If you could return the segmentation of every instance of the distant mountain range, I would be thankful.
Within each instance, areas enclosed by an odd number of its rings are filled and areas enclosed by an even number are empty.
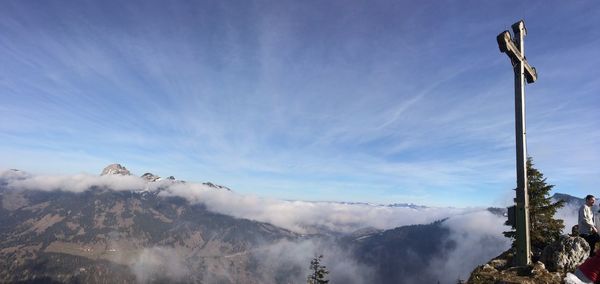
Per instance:
[[[79,193],[62,191],[22,190],[8,187],[0,175],[0,282],[123,283],[143,282],[147,283],[170,282],[213,283],[297,283],[305,281],[309,260],[301,257],[303,247],[309,244],[330,255],[338,254],[337,262],[352,265],[347,271],[366,271],[359,276],[343,273],[329,276],[334,283],[437,283],[441,276],[428,270],[433,260],[447,258],[459,245],[452,238],[445,219],[428,224],[404,226],[388,230],[380,230],[368,227],[351,233],[341,233],[322,228],[315,234],[303,235],[267,223],[233,217],[209,211],[204,203],[192,203],[181,197],[160,195],[161,188],[145,191],[117,191],[110,188],[93,186]],[[102,175],[132,175],[125,167],[115,164],[104,169]],[[359,205],[404,207],[420,210],[428,207],[411,204],[375,205],[364,203],[355,203]],[[166,180],[147,172],[140,177],[151,183]],[[229,188],[210,183],[203,183],[211,189],[229,191]],[[489,208],[490,212],[500,215],[505,214],[501,209]],[[169,176],[166,182],[184,182]],[[565,199],[569,195],[557,195]],[[577,202],[572,196],[569,202]],[[330,268],[338,263],[329,263]]]
[[[567,194],[560,193],[556,193],[550,198],[555,201],[562,200],[566,203],[573,206],[578,207],[584,204],[585,204],[585,202],[584,198],[580,198],[572,196]]]
[[[93,189],[81,193],[32,191],[16,192],[0,187],[0,196],[3,205],[0,211],[0,261],[4,269],[0,272],[0,282],[26,281],[44,278],[62,282],[106,282],[115,283],[135,281],[135,267],[148,254],[159,254],[157,260],[162,262],[161,253],[171,254],[178,257],[180,276],[167,273],[144,273],[149,280],[160,281],[162,277],[193,282],[254,283],[262,283],[261,275],[266,273],[252,258],[249,252],[281,240],[298,239],[298,235],[290,231],[263,223],[210,212],[201,204],[193,205],[180,197],[159,197],[155,194]]]

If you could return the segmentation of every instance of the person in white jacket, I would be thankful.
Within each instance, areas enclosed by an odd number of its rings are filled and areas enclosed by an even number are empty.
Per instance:
[[[585,199],[585,204],[580,207],[578,217],[579,234],[583,238],[589,243],[590,247],[590,255],[591,257],[594,253],[593,249],[596,242],[600,241],[600,235],[598,235],[598,231],[594,223],[594,216],[592,208],[595,202],[595,197],[592,195],[587,195]]]

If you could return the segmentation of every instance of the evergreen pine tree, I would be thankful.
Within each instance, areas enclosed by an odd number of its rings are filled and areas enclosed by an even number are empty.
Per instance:
[[[310,284],[325,284],[330,282],[326,279],[326,275],[330,272],[326,270],[326,266],[321,265],[321,261],[323,257],[323,255],[319,255],[321,256],[315,257],[311,260],[310,266],[311,274],[308,275],[307,283]]]
[[[528,157],[527,162],[528,193],[529,197],[530,238],[532,250],[540,252],[544,247],[557,240],[560,236],[564,227],[563,220],[555,219],[554,216],[557,210],[565,205],[563,199],[553,203],[550,197],[550,192],[554,186],[546,183],[546,179],[540,171],[533,167],[532,157]],[[513,246],[515,246],[514,237],[515,239],[515,226],[512,226],[512,230],[502,233],[509,238],[513,238]]]

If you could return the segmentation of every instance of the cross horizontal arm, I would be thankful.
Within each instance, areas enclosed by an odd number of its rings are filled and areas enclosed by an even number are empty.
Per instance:
[[[509,31],[505,31],[500,34],[497,37],[498,44],[501,52],[506,54],[514,61],[519,61],[523,62],[525,71],[525,76],[528,83],[534,83],[537,79],[537,73],[535,68],[530,66],[525,57],[520,53],[519,49],[511,39]]]

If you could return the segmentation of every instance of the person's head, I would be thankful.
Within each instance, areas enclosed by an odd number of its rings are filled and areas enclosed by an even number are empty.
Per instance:
[[[592,195],[587,195],[585,199],[586,205],[590,206],[594,205],[595,199],[596,198]]]
[[[573,226],[572,229],[571,235],[574,236],[579,236],[579,227],[577,224]]]

